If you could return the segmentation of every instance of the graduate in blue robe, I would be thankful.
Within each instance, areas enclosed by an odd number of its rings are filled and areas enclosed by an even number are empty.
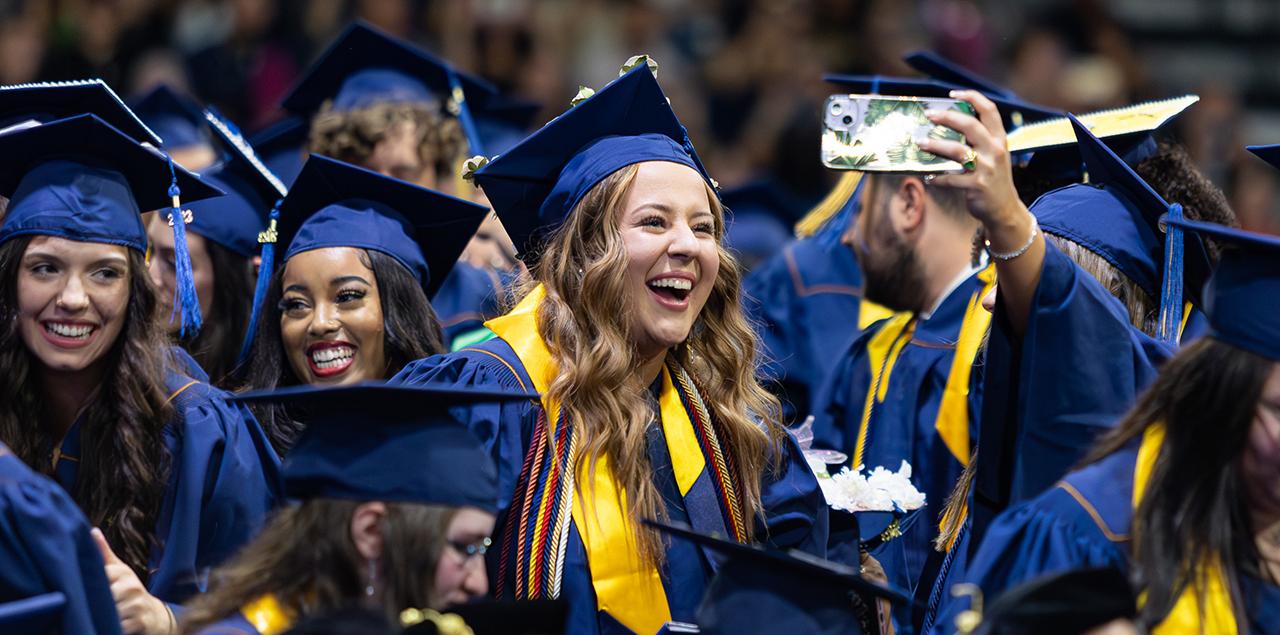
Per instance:
[[[120,624],[103,564],[103,558],[90,534],[90,527],[78,508],[66,493],[48,478],[35,473],[0,443],[0,603],[10,603],[49,593],[61,594],[63,603],[49,622],[49,629],[70,633],[120,633]]]
[[[487,320],[501,314],[506,287],[515,280],[514,274],[493,269],[474,266],[460,260],[447,275],[440,289],[432,299],[432,304],[442,325],[446,346],[451,350],[457,350],[466,346],[486,340],[493,335],[482,324]]]
[[[172,605],[204,589],[206,571],[250,539],[279,497],[278,460],[256,422],[243,407],[226,404],[227,393],[207,385],[208,377],[186,353],[159,351],[156,385],[137,388],[163,391],[173,418],[157,429],[157,440],[163,439],[167,471],[153,530],[155,542],[143,573],[150,594]],[[219,191],[90,114],[50,122],[0,137],[0,172],[10,175],[2,187],[11,202],[0,233],[0,244],[29,236],[56,245],[71,243],[120,246],[140,262],[147,242],[138,207],[163,208],[184,192],[191,201],[217,195]],[[86,420],[101,426],[98,402],[86,401],[60,440],[42,438],[31,452],[42,453],[52,477],[71,495],[81,491],[82,425]],[[184,329],[198,325],[199,310],[191,294],[181,293],[176,301]],[[63,319],[91,319],[87,308],[97,290],[83,295],[83,303],[62,305]],[[73,346],[34,351],[24,342],[32,356],[44,364],[44,356],[85,354]],[[78,380],[74,363],[93,363],[76,360],[63,372]],[[185,246],[183,235],[175,228],[175,244]],[[120,330],[119,338],[135,331]],[[139,269],[129,275],[146,276]],[[108,156],[112,167],[102,167]],[[33,416],[32,426],[43,423]]]
[[[860,174],[851,172],[843,176],[826,200],[819,204],[816,214],[828,207],[837,207],[814,233],[787,244],[780,253],[758,265],[743,281],[744,306],[752,318],[764,346],[760,373],[783,402],[784,412],[789,423],[797,423],[810,414],[811,404],[823,382],[861,327],[888,315],[889,311],[870,303],[863,304],[861,274],[852,251],[840,243],[841,237],[858,210]]]
[[[593,493],[592,487],[616,487],[599,469],[592,484],[576,484],[576,492],[548,485],[558,472],[541,467],[564,458],[567,444],[557,444],[552,452],[542,453],[548,429],[545,403],[529,401],[455,408],[453,414],[479,436],[497,465],[500,497],[498,527],[489,564],[497,597],[560,597],[569,601],[568,633],[655,632],[667,622],[691,622],[716,565],[697,545],[664,541],[658,565],[640,560],[632,548],[603,540],[632,538],[627,518],[613,495]],[[475,173],[517,246],[537,245],[536,237],[561,225],[588,188],[621,168],[650,161],[675,163],[695,171],[706,184],[711,184],[679,122],[642,58],[634,68]],[[761,517],[734,516],[739,501],[723,494],[735,479],[719,468],[719,436],[705,432],[708,419],[687,409],[702,402],[690,375],[669,354],[646,396],[656,415],[645,434],[646,454],[666,518],[687,523],[700,531],[746,539],[752,522],[755,536],[771,545],[825,555],[828,517],[818,484],[793,438],[778,428],[779,448],[762,474]],[[498,337],[448,355],[429,358],[410,364],[391,381],[423,385],[494,387],[542,391],[554,364],[533,319],[547,292],[540,285],[511,312],[486,324]],[[528,528],[558,527],[564,533],[545,545],[550,557],[509,558],[529,546],[516,541]],[[575,498],[587,496],[586,522],[617,517],[622,524],[590,532],[580,528]],[[536,525],[524,524],[530,513],[540,520]],[[562,418],[556,434],[569,434]],[[617,550],[601,550],[602,543],[621,547]]]

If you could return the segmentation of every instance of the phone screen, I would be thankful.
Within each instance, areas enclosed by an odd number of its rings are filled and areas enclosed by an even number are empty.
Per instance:
[[[925,137],[950,140],[964,143],[964,138],[959,132],[931,122],[925,117],[925,112],[955,110],[972,116],[974,112],[968,103],[953,99],[841,94],[829,96],[825,107],[821,154],[823,164],[832,169],[884,172],[923,173],[962,172],[963,168],[959,163],[921,150],[916,141]]]

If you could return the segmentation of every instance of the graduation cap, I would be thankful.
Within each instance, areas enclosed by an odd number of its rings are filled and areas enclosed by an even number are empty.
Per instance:
[[[137,100],[133,102],[133,110],[150,128],[158,133],[163,141],[165,149],[171,151],[177,149],[207,144],[210,142],[209,132],[205,124],[202,108],[191,99],[178,93],[170,87],[162,84],[156,87]]]
[[[537,399],[538,394],[511,390],[489,390],[455,386],[409,385],[378,383],[328,387],[307,385],[244,393],[231,398],[241,402],[282,404],[301,414],[307,425],[281,466],[286,495],[296,499],[329,498],[405,502],[478,508],[495,513],[498,500],[497,471],[481,441],[449,413],[449,408],[477,403]]]
[[[224,196],[195,203],[190,206],[195,213],[189,229],[245,257],[251,257],[259,252],[259,233],[267,228],[270,214],[277,202],[285,196],[287,188],[259,159],[251,145],[246,142],[232,123],[212,110],[206,110],[204,114],[222,151],[222,160],[201,176],[227,192]]]
[[[1197,290],[1210,273],[1211,262],[1201,241],[1193,237],[1184,244],[1181,231],[1164,231],[1161,217],[1181,218],[1181,206],[1167,202],[1113,151],[1093,134],[1077,118],[1069,117],[1076,132],[1079,150],[1090,176],[1090,183],[1070,185],[1045,194],[1029,207],[1043,231],[1082,245],[1115,267],[1152,297],[1160,300],[1160,338],[1167,342],[1176,342],[1179,321],[1183,310],[1183,277],[1193,289],[1188,295],[1199,305],[1200,297]]]
[[[533,251],[537,241],[559,226],[590,189],[614,172],[626,166],[649,161],[675,162],[697,170],[708,183],[714,184],[701,163],[686,132],[647,65],[642,63],[556,118],[475,173],[475,182],[482,188],[517,248]]]
[[[161,147],[162,141],[124,102],[106,83],[99,79],[0,86],[0,130],[26,122],[44,123],[80,114],[94,114],[107,123],[139,142],[149,143],[156,147]]]
[[[1012,124],[1012,129],[1031,122],[1063,116],[1061,111],[1034,104],[1020,99],[1011,91],[930,51],[916,51],[905,56],[904,61],[915,70],[933,79],[963,88],[977,90],[996,102],[1003,114],[1007,113],[1007,124]]]
[[[1079,635],[1118,619],[1134,619],[1138,611],[1132,589],[1123,573],[1114,568],[1092,568],[1073,570],[1041,577],[1013,588],[1000,595],[986,610],[974,635]]]
[[[409,103],[445,100],[451,112],[458,117],[474,154],[483,154],[482,143],[469,108],[482,108],[497,91],[491,84],[477,77],[456,70],[450,63],[380,31],[363,22],[350,24],[309,69],[282,102],[284,109],[292,113],[309,117],[318,111],[327,100],[333,109],[340,112],[363,108],[382,103]]]
[[[1205,310],[1211,328],[1210,336],[1280,363],[1280,311],[1275,310],[1280,293],[1280,236],[1251,232],[1218,224],[1170,217],[1165,220],[1170,229],[1176,228],[1214,239],[1231,247],[1223,251],[1216,269],[1204,289]],[[1280,146],[1271,146],[1272,151]]]
[[[873,75],[857,75],[825,74],[823,80],[838,86],[851,93],[912,97],[950,98],[950,92],[973,87],[929,79],[908,78]],[[1062,112],[1034,105],[1004,94],[981,91],[994,103],[1000,113],[1006,130],[1016,129],[1025,121],[1036,121],[1052,117],[1062,117]]]
[[[299,116],[290,116],[252,135],[247,141],[254,148],[263,164],[287,186],[292,184],[301,170],[305,159],[304,155],[309,131],[309,123]]]
[[[281,203],[278,242],[286,247],[284,260],[305,251],[329,247],[350,247],[376,250],[389,255],[408,269],[431,296],[435,293],[488,212],[485,207],[328,157],[313,155],[308,160],[294,187]]]
[[[62,612],[66,604],[66,596],[61,592],[51,592],[18,600],[0,603],[0,630],[12,633],[35,633],[60,632]]]
[[[785,552],[742,543],[696,532],[681,523],[664,523],[646,520],[646,524],[662,532],[711,548],[725,556],[704,597],[698,612],[698,621],[703,633],[847,633],[858,620],[856,605],[852,597],[855,593],[865,600],[865,606],[873,608],[872,599],[883,598],[899,604],[911,603],[909,594],[864,579],[856,569],[793,550]]]
[[[189,210],[181,210],[180,195],[194,201],[221,195],[221,191],[174,163],[158,150],[141,144],[90,113],[0,134],[0,194],[11,199],[0,232],[0,242],[22,235],[50,235],[78,241],[123,245],[145,253],[148,239],[139,214],[168,207],[173,227],[178,274],[176,310],[181,310],[182,330],[199,328],[201,321],[185,238],[185,226],[195,215]]]

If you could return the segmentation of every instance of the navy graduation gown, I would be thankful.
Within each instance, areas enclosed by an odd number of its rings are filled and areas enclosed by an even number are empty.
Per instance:
[[[827,538],[827,509],[816,481],[794,440],[788,438],[780,471],[766,470],[762,498],[766,517],[757,521],[757,535],[777,548],[796,548],[823,557]],[[497,529],[500,533],[542,405],[537,401],[469,405],[452,409],[454,416],[468,425],[485,443],[497,465],[500,496]],[[461,386],[486,386],[521,390],[521,382],[532,386],[518,357],[504,340],[497,338],[452,354],[435,356],[411,363],[391,382]],[[608,615],[598,611],[586,550],[575,523],[570,522],[560,596],[568,601],[569,611],[566,633],[606,633],[627,631]],[[717,565],[705,552],[684,541],[667,540],[665,561],[659,572],[673,620],[693,623],[695,611]],[[712,490],[709,472],[704,472],[687,495],[680,496],[662,432],[656,427],[649,432],[649,452],[655,472],[655,482],[663,496],[669,517],[696,525],[704,519],[721,517],[714,499],[704,496]],[[488,563],[492,582],[497,579],[496,549]],[[495,544],[501,544],[502,536],[495,535]]]
[[[871,407],[862,463],[869,470],[879,466],[896,471],[904,459],[912,465],[912,483],[926,495],[926,505],[900,538],[888,541],[872,553],[884,567],[891,585],[914,593],[918,585],[931,586],[932,581],[922,579],[944,504],[964,466],[950,451],[935,428],[939,408],[954,358],[955,347],[970,298],[984,286],[976,273],[951,292],[929,319],[915,320],[914,331],[904,330],[902,338],[908,338],[892,367],[881,372],[880,363],[872,361],[867,349],[872,339],[893,320],[883,320],[871,326],[855,340],[827,381],[815,407],[814,446],[836,450],[854,456],[865,405],[877,372],[888,382],[883,401]],[[906,623],[909,607],[894,611],[900,624]],[[979,391],[971,391],[968,410],[972,411]]]
[[[150,556],[148,592],[169,603],[178,604],[207,589],[207,573],[256,536],[276,502],[282,499],[278,458],[252,414],[243,405],[226,403],[227,392],[174,370],[168,370],[165,384],[177,416],[164,429],[164,443],[170,458],[170,475],[154,532],[159,544]],[[81,421],[76,421],[55,454],[54,477],[68,492],[73,492],[79,469]]]
[[[1135,467],[1139,445],[1136,441],[1127,447],[1066,476],[1061,482],[1034,498],[1012,507],[997,517],[958,580],[977,584],[989,602],[1007,589],[1041,576],[1072,569],[1091,567],[1114,567],[1127,572],[1130,566],[1132,507]],[[1244,588],[1245,613],[1250,617],[1250,625],[1238,625],[1241,633],[1274,634],[1280,626],[1280,621],[1259,622],[1258,616],[1280,615],[1280,588],[1265,582],[1246,578],[1241,581]],[[952,600],[946,596],[933,632],[940,635],[953,632],[954,617],[968,606],[968,600]]]
[[[785,414],[789,422],[796,422],[808,415],[818,390],[857,333],[862,294],[860,269],[851,249],[822,234],[791,242],[779,253],[755,268],[743,281],[744,307],[754,323],[763,346],[762,364],[759,372],[783,401]]]
[[[239,612],[234,614],[207,626],[198,631],[198,635],[260,635],[260,631],[256,628]]]
[[[1158,367],[1176,352],[1130,325],[1126,308],[1099,283],[1051,243],[1046,241],[1045,261],[1022,340],[1015,339],[1001,303],[997,303],[986,355],[986,392],[982,404],[979,457],[972,502],[974,545],[980,542],[992,517],[1007,507],[1033,497],[1049,488],[1078,462],[1099,435],[1109,429],[1135,403],[1138,395],[1156,378]]]
[[[91,535],[88,523],[70,497],[53,481],[34,472],[0,442],[0,603],[11,602],[55,591],[65,596],[65,604],[55,622],[58,632],[111,634],[122,632],[101,554]]]

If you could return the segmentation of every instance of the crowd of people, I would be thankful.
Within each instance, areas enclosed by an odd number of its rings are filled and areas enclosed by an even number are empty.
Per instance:
[[[920,151],[955,163],[949,172],[828,170],[818,179],[721,189],[720,169],[736,184],[788,144],[817,155],[818,131],[801,143],[758,144],[791,138],[790,113],[763,97],[735,124],[688,105],[690,70],[642,50],[619,55],[607,78],[536,105],[516,96],[513,76],[483,76],[362,20],[345,26],[283,92],[220,96],[225,112],[191,94],[219,90],[218,67],[269,75],[289,66],[287,54],[245,65],[231,47],[193,54],[197,92],[166,84],[122,100],[117,77],[0,85],[0,363],[8,375],[0,396],[0,629],[5,632],[254,634],[439,632],[610,633],[1280,633],[1280,237],[1258,230],[1169,131],[1198,98],[1141,101],[1124,110],[1042,106],[930,50],[905,57],[913,76],[837,75],[818,93],[805,76],[761,58],[748,65],[766,84],[784,77],[818,99],[831,93],[956,99],[967,107],[925,112],[930,125],[953,134],[914,139]],[[751,15],[744,28],[763,41],[792,26]],[[1280,144],[1247,148],[1260,169],[1280,169]],[[644,7],[623,21],[644,44]],[[112,16],[117,39],[136,14]],[[723,135],[722,124],[772,134]],[[235,27],[252,30],[254,11],[242,11]]]

